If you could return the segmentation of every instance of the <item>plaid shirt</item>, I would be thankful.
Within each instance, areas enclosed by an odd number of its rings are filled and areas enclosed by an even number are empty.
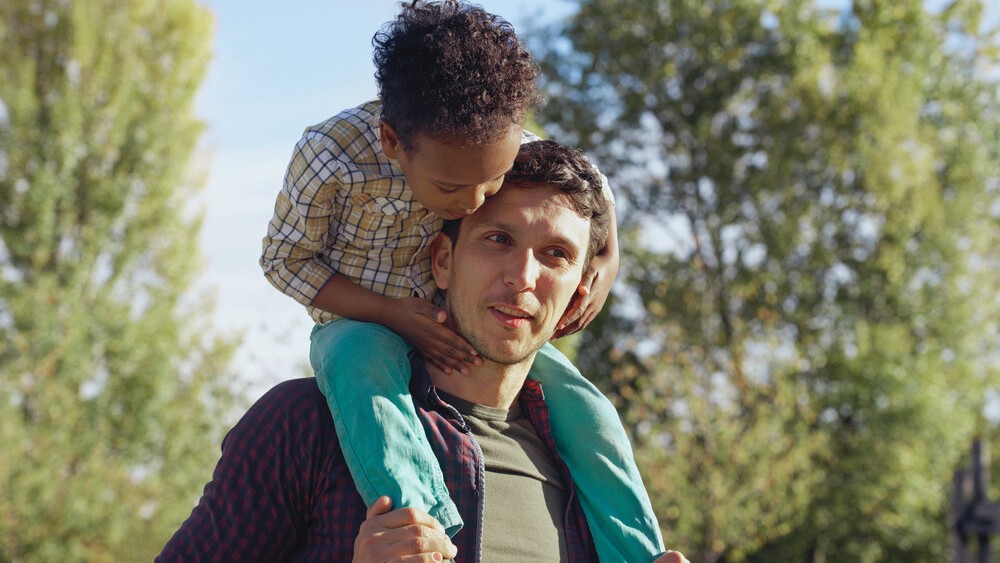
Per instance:
[[[307,128],[295,148],[265,237],[260,263],[268,280],[277,288],[305,306],[315,322],[323,323],[335,320],[337,315],[310,306],[317,294],[334,273],[341,274],[361,286],[380,294],[395,298],[415,296],[427,299],[433,296],[436,286],[431,278],[429,246],[444,221],[414,200],[401,170],[384,155],[379,138],[380,101],[371,101],[343,112],[317,125]]]
[[[313,378],[286,381],[272,389],[254,405],[224,439],[221,459],[198,505],[162,551],[156,561],[351,561],[355,539],[367,511],[343,460],[327,405]],[[482,561],[482,527],[485,469],[481,451],[460,414],[440,399],[419,359],[414,361],[411,385],[414,401],[430,442],[441,463],[446,483],[466,525],[452,538],[459,551],[458,561]],[[568,548],[568,562],[598,561],[583,512],[570,484],[570,501],[565,512],[565,531]],[[540,384],[529,379],[520,394],[522,408],[555,459],[565,482],[572,484],[568,469],[556,452]]]

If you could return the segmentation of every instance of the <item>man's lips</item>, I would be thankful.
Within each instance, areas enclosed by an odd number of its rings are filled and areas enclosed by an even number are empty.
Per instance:
[[[517,328],[531,322],[533,316],[525,310],[515,306],[504,304],[496,304],[489,307],[494,316],[503,324],[512,328]]]

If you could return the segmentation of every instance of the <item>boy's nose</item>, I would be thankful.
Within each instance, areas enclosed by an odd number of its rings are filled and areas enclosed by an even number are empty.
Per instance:
[[[464,210],[471,213],[478,209],[485,201],[486,195],[483,184],[467,189],[460,199],[459,203],[463,206]]]
[[[468,190],[466,197],[462,202],[466,207],[469,212],[473,212],[483,205],[485,199],[497,193],[502,185],[502,180],[493,180],[488,182],[475,186]]]

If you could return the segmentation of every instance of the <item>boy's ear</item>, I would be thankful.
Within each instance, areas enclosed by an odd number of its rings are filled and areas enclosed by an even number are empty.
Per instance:
[[[450,278],[452,273],[453,255],[453,244],[450,237],[440,232],[432,243],[431,254],[432,274],[439,289],[446,290],[450,285]]]
[[[383,152],[389,159],[398,159],[399,155],[402,151],[401,145],[398,136],[393,128],[382,118],[379,123],[380,129],[380,140]]]

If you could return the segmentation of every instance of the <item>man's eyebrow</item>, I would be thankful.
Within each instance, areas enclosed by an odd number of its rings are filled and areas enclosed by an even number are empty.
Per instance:
[[[471,184],[458,184],[444,181],[434,180],[438,185],[451,188],[462,188],[471,186]],[[508,174],[513,168],[513,166],[506,171],[495,178],[488,181],[496,181],[502,178]]]

